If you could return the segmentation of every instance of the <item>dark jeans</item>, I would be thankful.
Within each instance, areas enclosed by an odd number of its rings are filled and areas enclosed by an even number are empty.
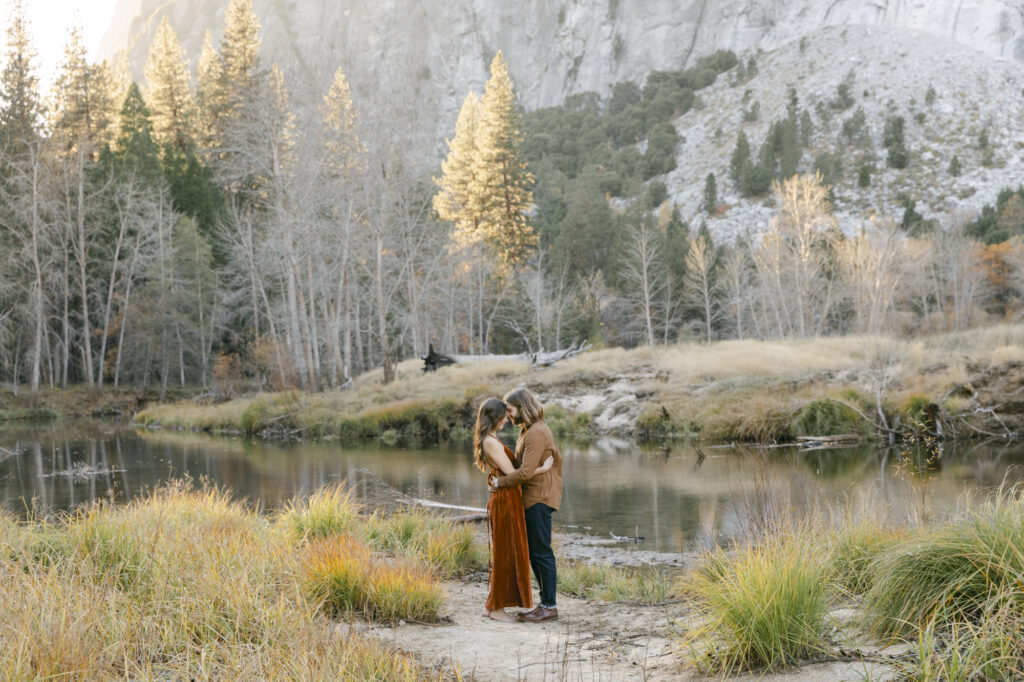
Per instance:
[[[530,562],[540,588],[541,606],[548,608],[556,608],[557,575],[555,557],[551,547],[552,508],[542,503],[536,503],[525,510],[525,516]]]

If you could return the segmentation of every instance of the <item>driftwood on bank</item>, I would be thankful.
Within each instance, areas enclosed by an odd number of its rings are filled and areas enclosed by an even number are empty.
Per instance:
[[[486,361],[523,361],[539,367],[548,367],[564,359],[578,355],[590,348],[590,344],[583,343],[574,345],[565,349],[549,352],[541,351],[534,353],[526,353],[515,355],[499,355],[495,354],[477,355],[442,354],[436,352],[431,343],[427,354],[421,356],[424,362],[423,372],[435,371],[439,368],[456,364]]]

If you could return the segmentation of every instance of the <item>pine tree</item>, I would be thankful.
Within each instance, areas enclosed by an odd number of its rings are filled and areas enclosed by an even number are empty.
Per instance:
[[[203,146],[209,148],[216,143],[218,121],[222,118],[226,110],[223,94],[221,90],[222,68],[220,58],[212,44],[210,32],[207,30],[198,63],[198,87],[197,96],[199,127],[199,141]]]
[[[739,183],[742,169],[745,163],[749,163],[750,159],[750,148],[749,141],[744,131],[741,130],[737,138],[737,142],[730,161],[730,167],[729,176],[735,183]]]
[[[862,188],[870,187],[871,183],[871,168],[867,165],[862,165],[859,170],[858,175],[858,186]]]
[[[791,117],[783,123],[782,132],[782,146],[780,162],[780,170],[782,179],[787,179],[796,174],[799,161],[801,155],[799,143],[799,136],[795,117]]]
[[[464,243],[476,240],[480,216],[479,186],[477,181],[476,138],[481,105],[479,96],[471,91],[464,100],[457,119],[454,138],[447,141],[448,155],[442,163],[442,176],[434,180],[440,191],[433,197],[433,206],[441,220],[452,221],[455,225],[455,237]]]
[[[16,155],[39,136],[39,128],[43,109],[38,89],[38,80],[33,63],[35,56],[30,39],[22,0],[16,0],[6,35],[7,59],[0,80],[0,133],[3,137],[3,148]]]
[[[948,171],[951,176],[956,177],[960,176],[962,171],[961,163],[958,157],[954,156],[951,161],[949,165]]]
[[[110,70],[106,63],[92,64],[88,62],[80,30],[74,27],[70,34],[69,41],[65,49],[64,60],[54,86],[55,97],[53,130],[65,150],[70,150],[84,144],[87,155],[95,156],[103,146],[111,141],[112,125],[116,114]]]
[[[252,6],[252,0],[231,0],[225,12],[225,25],[221,40],[220,59],[221,65],[220,84],[221,96],[226,107],[226,115],[230,118],[238,116],[259,69],[260,26]]]
[[[472,178],[467,201],[474,209],[479,222],[473,227],[475,234],[461,236],[464,241],[480,240],[492,249],[502,270],[506,273],[523,262],[538,240],[529,222],[527,212],[532,204],[533,179],[521,157],[520,148],[523,140],[518,107],[506,64],[500,50],[491,63],[491,73],[479,109],[479,117],[474,135],[475,149]],[[464,221],[456,226],[463,230],[470,225]]]
[[[158,148],[153,138],[153,126],[148,108],[145,103],[137,84],[133,83],[129,89],[121,110],[119,125],[120,132],[117,141],[117,152],[118,164],[123,171],[136,174],[147,181],[151,186],[155,186],[161,175]]]
[[[184,152],[193,146],[195,133],[195,108],[190,89],[189,80],[182,48],[174,31],[165,15],[158,28],[151,47],[145,71],[148,88],[148,102],[151,113],[154,140],[162,148],[169,148],[179,152]]]
[[[811,146],[812,138],[813,140],[814,126],[813,121],[808,110],[804,109],[801,114],[800,119],[800,143],[802,147],[806,148]]]
[[[903,117],[891,116],[886,120],[883,138],[883,144],[888,149],[887,162],[890,168],[901,169],[906,168],[909,162],[909,155],[905,146],[904,121]]]
[[[713,173],[709,173],[706,180],[703,196],[703,203],[702,207],[706,212],[710,214],[715,212],[718,203],[717,190],[717,184],[716,179]]]
[[[335,73],[329,92],[324,96],[321,112],[328,136],[326,143],[330,156],[329,162],[340,177],[349,177],[362,166],[362,157],[365,150],[359,138],[357,113],[352,103],[349,84],[343,70],[339,68]]]

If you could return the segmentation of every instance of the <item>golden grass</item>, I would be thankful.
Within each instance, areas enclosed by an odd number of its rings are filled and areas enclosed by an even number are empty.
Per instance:
[[[331,488],[275,517],[262,516],[216,488],[197,489],[179,481],[121,507],[98,502],[58,521],[19,521],[0,513],[0,579],[5,595],[0,602],[0,668],[5,679],[110,679],[114,678],[420,680],[427,674],[414,661],[361,637],[340,635],[322,616],[349,611],[385,621],[399,618],[436,619],[443,599],[436,578],[431,563],[412,552],[395,555],[331,533],[341,527],[369,537],[370,517],[352,518],[353,502]],[[325,564],[315,556],[333,556],[357,544],[362,550],[345,554],[354,564],[363,595],[354,609],[340,609],[312,586],[312,575]],[[428,520],[418,526],[429,529],[424,556],[465,542],[461,529]]]

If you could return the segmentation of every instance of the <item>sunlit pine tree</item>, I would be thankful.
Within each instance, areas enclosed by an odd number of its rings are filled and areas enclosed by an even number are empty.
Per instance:
[[[105,144],[111,142],[113,124],[116,114],[113,80],[107,63],[91,64],[88,60],[80,29],[75,28],[70,31],[69,41],[65,48],[64,59],[53,88],[53,133],[67,152],[82,146],[86,156],[94,157]]]
[[[210,32],[207,30],[197,66],[197,110],[199,143],[205,148],[214,146],[219,118],[223,116],[226,108],[221,90],[222,68],[220,57],[213,46]]]
[[[183,52],[176,34],[165,15],[151,45],[145,72],[148,90],[147,99],[151,114],[154,141],[161,148],[168,148],[177,152],[185,152],[193,147],[195,135],[195,106],[192,96]]]
[[[434,180],[439,189],[433,200],[434,208],[442,220],[454,222],[455,227],[455,239],[464,245],[476,243],[480,238],[479,230],[481,199],[478,178],[477,149],[476,139],[481,107],[480,97],[471,91],[464,100],[457,119],[454,138],[447,141],[448,153],[442,164],[442,176]]]
[[[475,182],[479,188],[479,224],[477,228],[484,242],[492,247],[503,270],[508,271],[524,263],[537,242],[537,236],[530,223],[528,213],[533,203],[532,191],[534,179],[527,169],[521,153],[523,137],[519,108],[505,61],[500,50],[491,62],[491,76],[486,85],[476,132],[476,173]]]
[[[238,117],[245,102],[246,97],[252,87],[259,68],[260,25],[252,6],[252,0],[231,0],[225,12],[225,22],[220,49],[221,70],[220,75],[220,94],[225,110],[225,116],[229,119]]]
[[[132,83],[121,109],[119,123],[119,133],[116,146],[117,152],[116,156],[118,168],[136,176],[150,186],[155,186],[159,181],[161,174],[158,146],[154,140],[154,128],[149,110],[136,83]]]

